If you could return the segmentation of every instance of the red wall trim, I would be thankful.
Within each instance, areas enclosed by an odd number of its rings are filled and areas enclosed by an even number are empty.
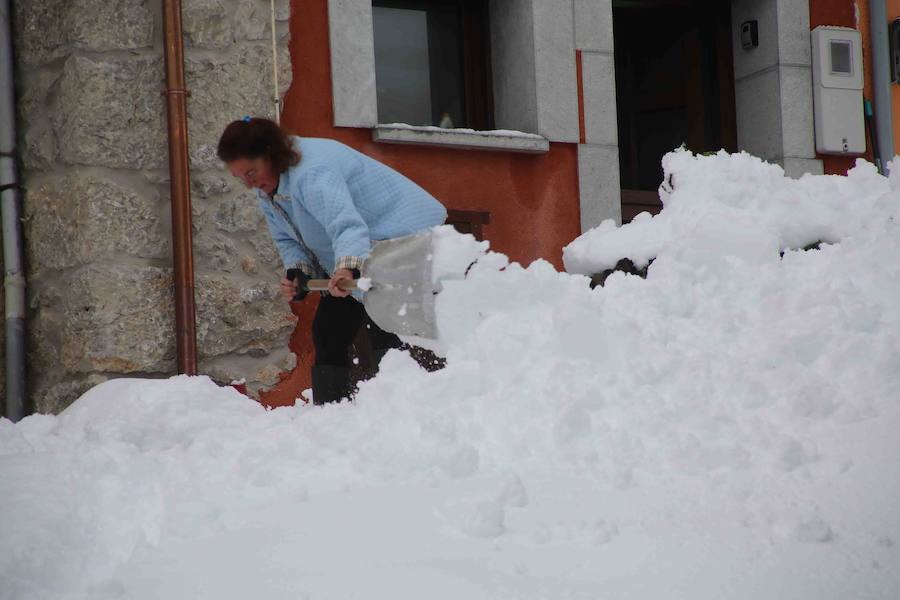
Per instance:
[[[582,54],[582,50],[576,50],[577,91],[578,101],[579,129],[579,141],[582,145],[586,143],[584,99],[583,84],[583,77]]]

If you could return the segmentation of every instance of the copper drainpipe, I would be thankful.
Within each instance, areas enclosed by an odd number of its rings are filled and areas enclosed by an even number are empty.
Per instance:
[[[194,290],[193,281],[190,182],[186,98],[182,28],[181,0],[163,0],[164,36],[168,132],[172,222],[173,228],[173,258],[175,289],[176,327],[176,351],[178,372],[182,374],[197,375],[197,363]]]

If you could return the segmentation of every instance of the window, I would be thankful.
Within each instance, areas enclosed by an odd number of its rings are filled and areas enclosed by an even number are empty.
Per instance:
[[[833,40],[830,42],[831,58],[831,74],[848,76],[852,75],[851,57],[852,55],[852,42],[843,40]]]
[[[487,0],[373,0],[373,15],[378,123],[401,123],[490,130],[493,126],[488,44]]]
[[[589,2],[514,0],[327,0],[333,119],[334,127],[371,128],[373,140],[378,142],[531,153],[548,152],[550,142],[578,143],[579,121],[574,36],[574,5],[589,6]],[[422,14],[406,23],[407,30],[418,31],[420,51],[423,37],[428,43],[427,75],[423,75],[425,63],[420,52],[418,59],[405,57],[413,70],[408,83],[410,90],[391,93],[382,88],[380,107],[377,86],[391,79],[382,73],[391,63],[385,59],[377,70],[374,13],[376,8],[390,8],[424,12],[426,35],[422,35]],[[453,87],[457,100],[461,92],[462,117],[451,116],[457,129],[435,132],[424,126],[439,125],[443,111],[440,98],[455,94],[440,92],[445,79],[436,75],[441,69],[435,66],[438,34],[430,16],[442,5],[456,11],[455,58],[457,76]],[[417,115],[390,114],[391,99],[417,94],[426,108]],[[396,31],[379,17],[379,47],[385,41],[396,43]],[[409,122],[410,127],[390,126],[391,122]],[[533,134],[535,138],[526,138],[511,131]],[[492,70],[501,74],[492,79]]]

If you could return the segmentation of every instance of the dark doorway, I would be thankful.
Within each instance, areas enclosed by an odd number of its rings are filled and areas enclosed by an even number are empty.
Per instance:
[[[696,153],[723,150],[736,151],[736,137],[730,4],[728,0],[613,0],[613,12],[617,103],[623,224],[644,210],[656,214],[661,208],[657,190],[662,180],[661,157],[682,144]]]

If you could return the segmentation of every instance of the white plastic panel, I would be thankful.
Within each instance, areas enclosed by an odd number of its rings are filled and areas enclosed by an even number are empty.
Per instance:
[[[859,31],[849,28],[820,26],[812,30],[812,62],[813,76],[816,149],[818,153],[848,155],[864,154],[866,148],[862,92],[863,86],[862,45]]]

